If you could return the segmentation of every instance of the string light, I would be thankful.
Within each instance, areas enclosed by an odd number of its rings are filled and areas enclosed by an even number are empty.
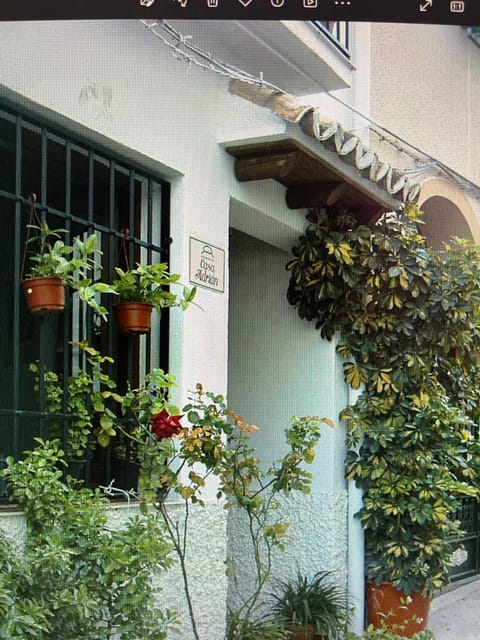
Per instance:
[[[204,70],[211,71],[224,76],[271,89],[280,92],[284,93],[280,88],[264,80],[263,73],[256,77],[241,69],[217,59],[213,57],[211,53],[203,50],[193,44],[191,35],[184,35],[178,31],[165,20],[158,22],[151,22],[140,20],[146,29],[150,32],[172,51],[172,55],[177,59],[187,62],[190,66],[194,65]]]

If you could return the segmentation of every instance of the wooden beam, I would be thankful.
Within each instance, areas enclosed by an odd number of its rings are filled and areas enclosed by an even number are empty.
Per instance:
[[[381,216],[386,211],[385,207],[379,207],[371,206],[373,207],[355,208],[352,210],[359,223],[363,225],[369,226],[375,223]]]
[[[321,182],[295,186],[291,187],[287,189],[286,198],[287,206],[291,209],[298,209],[330,206],[338,202],[348,187],[348,183],[342,182]]]
[[[268,179],[281,179],[286,177],[293,170],[297,163],[299,152],[293,151],[284,153],[271,154],[263,156],[243,157],[237,159],[235,165],[235,174],[237,179],[241,182]]]

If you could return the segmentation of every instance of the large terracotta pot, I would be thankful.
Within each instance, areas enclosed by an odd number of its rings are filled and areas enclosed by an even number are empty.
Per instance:
[[[414,592],[408,596],[402,591],[397,589],[390,583],[386,582],[377,585],[367,580],[366,591],[368,622],[377,628],[381,628],[383,623],[403,637],[410,638],[417,632],[427,628],[431,599],[424,597],[421,592]]]
[[[115,314],[119,333],[123,335],[141,335],[149,332],[151,324],[151,316],[153,307],[151,304],[140,302],[121,302],[115,306]]]
[[[289,640],[314,640],[315,636],[315,625],[311,624],[307,625],[286,625],[286,629],[290,631]]]
[[[65,284],[61,278],[53,277],[38,277],[25,280],[21,283],[25,296],[25,300],[29,311],[33,314],[62,313],[65,307]]]

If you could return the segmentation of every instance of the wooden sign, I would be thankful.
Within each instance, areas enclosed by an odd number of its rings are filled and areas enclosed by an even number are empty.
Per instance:
[[[189,278],[191,283],[197,286],[207,288],[222,293],[224,292],[225,272],[225,251],[206,242],[190,237],[190,254],[189,258],[190,272]]]

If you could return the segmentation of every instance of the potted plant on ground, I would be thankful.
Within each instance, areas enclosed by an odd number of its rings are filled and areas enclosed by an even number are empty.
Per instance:
[[[22,282],[27,306],[32,314],[61,313],[65,306],[65,286],[69,285],[96,313],[105,318],[107,311],[97,300],[97,293],[114,293],[107,284],[92,281],[89,274],[96,265],[94,255],[101,253],[97,248],[95,234],[91,234],[85,240],[75,237],[72,245],[66,245],[62,239],[65,233],[64,229],[50,229],[45,221],[39,225],[28,225],[29,229],[35,231],[34,235],[27,239],[26,249],[36,247],[29,256],[29,267],[27,275]]]
[[[387,626],[400,625],[406,638],[427,627],[430,599],[448,580],[452,551],[450,541],[459,535],[458,511],[463,497],[476,495],[476,489],[468,484],[468,464],[471,456],[472,471],[478,464],[478,445],[472,435],[474,424],[457,408],[451,406],[449,398],[438,393],[433,384],[428,394],[425,388],[421,395],[413,399],[417,409],[402,407],[408,423],[404,428],[393,430],[386,425],[384,415],[382,424],[370,414],[368,420],[376,432],[365,433],[358,454],[349,453],[349,473],[364,490],[364,505],[359,515],[366,533],[367,584],[366,588],[368,620],[378,627],[388,612],[394,612],[387,620]],[[395,417],[398,407],[391,407],[391,419]],[[358,405],[356,417],[360,417]]]
[[[115,313],[119,332],[124,335],[140,335],[146,333],[150,330],[151,314],[154,307],[159,314],[164,308],[177,306],[185,310],[193,300],[196,294],[196,288],[189,289],[184,286],[182,297],[168,290],[171,284],[179,284],[180,275],[169,273],[167,263],[160,262],[147,265],[137,264],[135,268],[123,270],[119,267],[115,268],[117,276],[111,285],[114,293],[118,295],[118,302],[115,307]]]
[[[350,616],[348,594],[334,583],[331,572],[325,571],[316,573],[312,578],[307,577],[298,570],[295,578],[278,582],[277,587],[271,595],[273,599],[272,611],[275,616],[281,618],[285,621],[286,627],[291,633],[290,638],[294,640],[312,640],[316,638],[328,640],[339,640],[344,637]]]

